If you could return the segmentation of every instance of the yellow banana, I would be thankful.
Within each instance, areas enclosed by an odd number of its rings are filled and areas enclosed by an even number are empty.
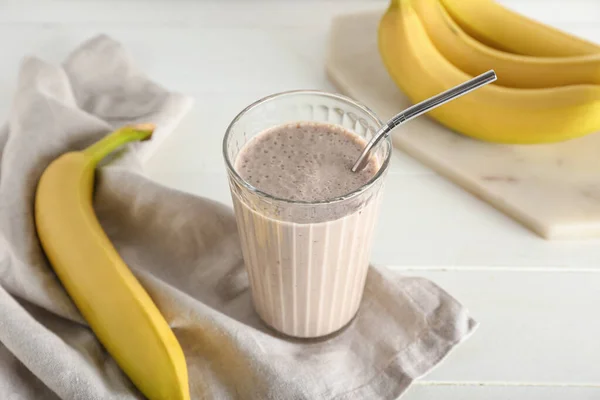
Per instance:
[[[38,184],[35,201],[35,216],[36,228],[43,248],[54,270],[68,293],[100,341],[122,369],[145,396],[152,400],[189,400],[187,368],[182,350],[175,336],[155,305],[112,245],[95,216],[92,203],[95,169],[99,161],[119,146],[130,141],[148,138],[153,132],[153,125],[138,125],[119,129],[83,151],[66,153],[51,163],[44,172]]]
[[[440,0],[453,19],[470,35],[479,41],[497,49],[518,54],[543,57],[564,57],[595,54],[600,53],[600,46],[531,19],[510,10],[491,0]]]
[[[460,133],[483,140],[506,143],[535,143],[560,141],[600,131],[600,85],[577,85],[543,89],[522,89],[508,88],[491,84],[431,111],[429,115],[444,125]],[[395,0],[384,15],[379,25],[379,47],[381,56],[391,76],[397,84],[413,102],[421,101],[472,78],[445,59],[432,43],[415,11],[408,0]]]
[[[436,47],[445,58],[467,74],[475,75],[485,70],[494,69],[498,76],[498,84],[502,86],[521,88],[543,88],[579,84],[600,84],[600,54],[568,57],[542,57],[524,56],[497,50],[477,41],[465,33],[448,14],[439,0],[411,0],[411,4],[419,16],[429,36]]]

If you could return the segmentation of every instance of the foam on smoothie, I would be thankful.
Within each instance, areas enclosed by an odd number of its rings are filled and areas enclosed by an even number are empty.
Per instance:
[[[291,200],[310,201],[321,201],[338,197],[350,193],[367,183],[375,174],[380,167],[375,157],[371,157],[368,164],[362,171],[355,173],[350,169],[367,143],[363,138],[337,125],[312,122],[299,123],[277,126],[261,133],[247,143],[236,158],[235,169],[242,178],[258,189],[275,197]]]

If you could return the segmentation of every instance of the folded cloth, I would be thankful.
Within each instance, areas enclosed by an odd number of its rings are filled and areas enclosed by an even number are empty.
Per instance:
[[[124,259],[148,292],[172,328],[183,349],[188,366],[191,399],[393,399],[403,393],[412,381],[432,369],[450,350],[469,335],[477,325],[462,305],[433,283],[425,279],[400,276],[383,268],[370,267],[363,301],[356,318],[343,332],[323,340],[303,341],[280,337],[264,325],[253,310],[232,210],[213,201],[163,187],[142,176],[143,161],[153,150],[154,143],[172,130],[191,105],[190,98],[170,92],[147,79],[133,64],[122,47],[106,35],[91,39],[75,50],[59,68],[34,58],[24,59],[8,124],[0,132],[0,399],[136,399],[143,398],[94,336],[60,284],[44,256],[37,239],[33,217],[33,201],[37,181],[47,165],[63,152],[83,148],[124,123],[153,122],[159,126],[152,141],[131,145],[99,170],[94,203],[100,222]]]

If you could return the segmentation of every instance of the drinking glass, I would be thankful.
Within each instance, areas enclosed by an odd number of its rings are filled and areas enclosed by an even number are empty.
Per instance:
[[[263,192],[243,179],[235,169],[235,160],[243,146],[263,131],[276,126],[301,122],[322,122],[341,126],[369,141],[382,125],[378,117],[366,107],[351,99],[341,95],[317,91],[304,90],[287,92],[271,95],[252,104],[237,115],[227,129],[223,143],[223,149],[245,266],[248,273],[254,308],[265,323],[283,334],[304,338],[318,337],[335,332],[350,322],[357,312],[363,293],[384,180],[388,170],[392,145],[388,137],[373,152],[380,166],[376,174],[363,186],[342,196],[324,201],[300,201],[278,198]]]

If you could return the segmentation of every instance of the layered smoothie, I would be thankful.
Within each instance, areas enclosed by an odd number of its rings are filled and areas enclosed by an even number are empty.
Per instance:
[[[244,145],[235,159],[235,169],[241,178],[255,188],[269,196],[294,202],[303,207],[302,203],[316,203],[334,201],[320,214],[308,214],[293,221],[266,214],[232,190],[234,204],[244,258],[249,275],[255,308],[263,320],[278,331],[297,337],[315,337],[332,333],[347,324],[356,313],[360,303],[367,273],[374,226],[378,211],[380,190],[358,204],[349,205],[335,200],[352,193],[372,180],[380,167],[380,161],[374,156],[362,171],[353,174],[351,167],[366,144],[363,138],[340,126],[317,122],[302,122],[273,127],[259,134]]]

